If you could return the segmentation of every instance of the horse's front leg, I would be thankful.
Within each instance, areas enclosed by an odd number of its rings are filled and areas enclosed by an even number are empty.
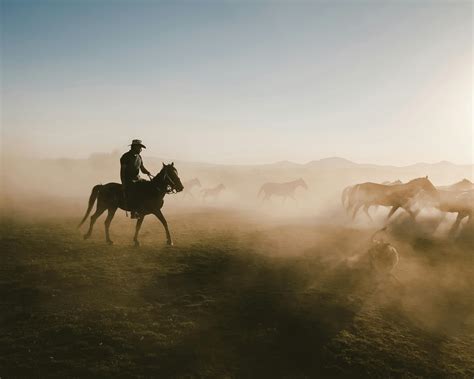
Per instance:
[[[387,216],[386,220],[387,222],[396,211],[400,206],[396,205],[393,205],[388,215]]]
[[[358,211],[362,205],[363,204],[356,204],[353,210],[352,219],[354,221]]]
[[[167,241],[167,244],[170,246],[174,245],[173,244],[169,230],[167,222],[163,214],[162,214],[161,210],[158,210],[154,212],[155,216],[160,220],[163,225],[165,229]]]
[[[407,203],[402,206],[402,210],[403,209],[411,216],[414,221],[416,221],[416,218],[421,211],[422,210],[418,209],[412,210],[408,201]]]
[[[138,219],[136,224],[136,228],[134,237],[133,242],[134,240],[135,247],[139,247],[140,245],[140,244],[138,240],[138,235],[142,224],[144,219],[145,215],[141,215]]]

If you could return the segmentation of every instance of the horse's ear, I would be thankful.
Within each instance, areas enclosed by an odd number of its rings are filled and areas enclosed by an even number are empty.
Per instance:
[[[164,169],[165,165],[162,161],[162,165]]]
[[[174,167],[174,162],[172,162],[171,165],[172,166]]]
[[[428,179],[428,175],[426,175],[425,179]]]

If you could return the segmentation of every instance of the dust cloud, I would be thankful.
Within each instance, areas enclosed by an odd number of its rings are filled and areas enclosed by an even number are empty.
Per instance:
[[[472,222],[463,224],[455,237],[448,234],[455,217],[433,209],[423,209],[415,222],[400,209],[381,237],[399,253],[399,262],[389,275],[378,275],[372,268],[368,251],[373,245],[373,233],[384,226],[388,208],[371,209],[372,222],[361,212],[354,221],[341,206],[341,193],[346,186],[364,182],[404,181],[428,175],[434,185],[448,185],[466,178],[472,181],[472,167],[441,164],[422,164],[400,168],[357,164],[337,158],[302,165],[285,162],[267,165],[229,166],[175,161],[182,183],[197,177],[201,184],[185,197],[183,193],[166,196],[163,211],[168,220],[181,264],[168,269],[167,287],[177,271],[184,268],[175,284],[187,296],[199,289],[200,296],[219,304],[215,314],[228,316],[225,322],[238,333],[242,329],[266,327],[265,333],[279,333],[281,354],[298,366],[279,367],[284,371],[311,374],[315,368],[308,366],[309,351],[314,348],[309,338],[320,340],[318,373],[335,374],[328,365],[335,365],[343,372],[354,369],[347,357],[356,357],[381,375],[385,367],[370,362],[375,354],[383,361],[388,355],[383,352],[392,345],[403,359],[406,370],[421,370],[420,375],[452,374],[452,365],[457,364],[456,373],[469,373],[473,370],[472,353],[474,330],[474,303],[471,295],[474,282],[474,242]],[[50,234],[46,226],[63,224],[70,249],[86,244],[74,227],[83,215],[92,186],[119,180],[119,153],[91,155],[88,159],[27,160],[9,157],[3,160],[2,192],[3,235],[10,235],[8,224],[24,224]],[[263,184],[269,182],[289,182],[303,177],[308,189],[296,188],[294,199],[274,197],[265,202],[257,195]],[[111,232],[117,248],[129,250],[134,226],[121,210],[112,223]],[[142,232],[142,244],[158,253],[165,242],[161,226],[149,216]],[[216,344],[223,343],[219,328],[221,316],[214,315],[205,321],[211,329],[194,331],[207,336]],[[142,277],[134,278],[149,308],[160,290]],[[406,357],[407,344],[422,354],[442,356],[446,366]],[[103,223],[97,223],[94,237],[94,255],[100,256],[103,237]],[[201,190],[215,187],[222,183],[226,189],[215,199],[202,199]],[[155,174],[160,170],[162,159],[144,156],[146,168]],[[293,335],[272,330],[290,326],[295,330]],[[299,356],[286,350],[295,344],[301,344]],[[228,315],[228,308],[241,311],[243,319]],[[230,355],[229,346],[220,348]],[[204,350],[202,359],[208,359]]]

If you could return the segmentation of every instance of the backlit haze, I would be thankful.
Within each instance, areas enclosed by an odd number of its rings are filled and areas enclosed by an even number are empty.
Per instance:
[[[445,160],[460,164],[473,163],[472,81],[472,2],[383,2],[248,2],[1,1],[2,92],[2,143],[4,152],[40,157],[86,157],[95,152],[125,151],[132,138],[141,138],[148,148],[143,154],[180,160],[250,164],[286,160],[304,162],[329,156],[340,156],[359,162],[401,165]]]

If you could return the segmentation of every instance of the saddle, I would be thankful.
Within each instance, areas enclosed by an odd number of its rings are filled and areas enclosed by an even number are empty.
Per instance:
[[[140,213],[140,201],[142,197],[140,196],[141,188],[144,188],[140,184],[147,181],[143,179],[139,179],[141,180],[133,181],[126,186],[122,185],[122,192],[124,208],[126,211],[130,211],[132,216],[131,218],[138,218],[137,213]]]

